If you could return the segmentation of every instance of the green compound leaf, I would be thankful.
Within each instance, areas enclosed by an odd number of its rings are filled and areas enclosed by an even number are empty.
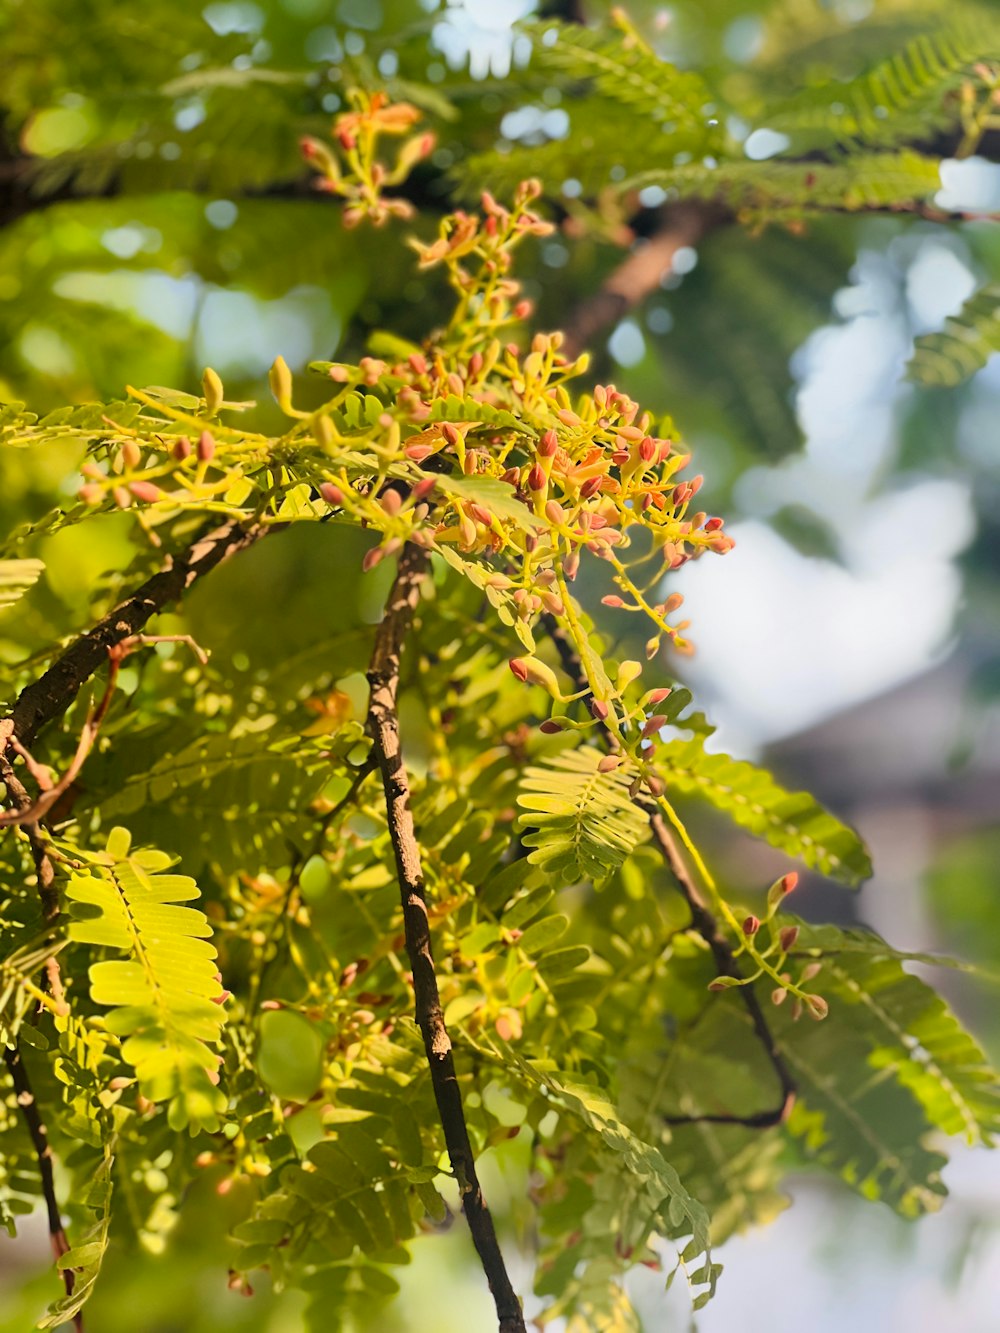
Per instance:
[[[209,923],[201,910],[175,905],[198,897],[198,887],[190,877],[160,873],[170,864],[170,858],[157,850],[130,853],[130,834],[118,827],[110,835],[106,852],[87,873],[73,873],[66,891],[74,917],[69,927],[70,940],[124,952],[128,959],[95,962],[89,967],[92,1000],[112,1009],[106,1020],[108,1029],[123,1039],[122,1056],[136,1068],[143,1094],[153,1102],[170,1102],[169,1117],[172,1127],[217,1130],[226,1099],[212,1081],[219,1064],[213,1049],[225,1020]]]
[[[983,9],[968,12],[916,37],[891,56],[846,83],[829,81],[797,94],[783,104],[768,108],[762,123],[773,129],[793,136],[797,150],[808,144],[828,144],[832,142],[898,143],[925,137],[942,122],[944,101],[978,61],[995,58],[1000,48],[1000,26],[995,17]]]
[[[929,1130],[961,1135],[970,1143],[989,1144],[1000,1127],[1000,1082],[978,1046],[939,997],[923,981],[905,972],[900,958],[847,952],[823,955],[820,972],[809,982],[830,1002],[829,1016],[820,1024],[791,1021],[784,1007],[776,1011],[774,1022],[780,1048],[798,1084],[800,1095],[787,1125],[808,1155],[839,1174],[865,1197],[882,1200],[907,1217],[938,1209],[946,1192],[939,1175],[946,1158],[927,1144]]]
[[[533,39],[532,67],[565,79],[592,81],[593,89],[604,99],[628,108],[669,135],[673,152],[684,146],[696,146],[704,151],[719,138],[716,118],[712,115],[711,94],[703,78],[690,71],[683,71],[660,59],[631,32],[617,33],[549,20],[522,25]]]
[[[650,169],[620,184],[622,189],[657,185],[683,196],[717,200],[742,212],[759,213],[768,220],[836,209],[848,212],[890,208],[932,198],[941,188],[939,160],[908,150],[896,152],[853,154],[836,163],[789,162],[778,159],[767,163],[748,161],[723,162],[712,166],[699,163]]]
[[[990,283],[973,294],[957,314],[947,319],[943,329],[916,339],[914,353],[907,367],[907,377],[911,380],[930,387],[954,387],[964,382],[981,369],[994,354],[1000,351],[1000,283]]]
[[[852,1021],[861,1021],[874,1043],[869,1062],[874,1068],[888,1071],[915,1096],[933,1126],[949,1134],[960,1135],[969,1143],[989,1145],[1000,1129],[1000,1080],[981,1049],[944,1002],[923,980],[904,971],[901,960],[892,956],[877,957],[850,954],[824,957],[817,984],[833,1007],[836,1003],[852,1006]]]
[[[526,769],[517,801],[522,810],[521,824],[534,830],[524,837],[524,843],[534,849],[527,858],[551,874],[573,882],[583,879],[601,880],[617,869],[648,832],[647,820],[629,798],[629,775],[619,769],[605,774],[597,770],[603,755],[595,749],[584,747],[554,756],[546,765]]]
[[[684,793],[703,796],[745,829],[820,872],[853,886],[872,874],[870,857],[858,834],[830,814],[807,792],[789,793],[767,771],[724,754],[708,754],[699,738],[686,742],[669,742],[657,751],[659,771],[667,785]]]

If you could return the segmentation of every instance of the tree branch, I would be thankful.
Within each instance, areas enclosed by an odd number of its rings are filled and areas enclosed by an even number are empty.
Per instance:
[[[12,737],[29,748],[40,730],[70,707],[83,684],[108,660],[108,650],[140,632],[148,621],[231,555],[253,544],[268,530],[260,525],[246,526],[233,520],[200,536],[189,548],[166,561],[163,568],[152,576],[89,631],[78,638],[44,674],[21,692],[8,718],[0,722],[0,753],[6,750]]]
[[[743,980],[732,947],[702,897],[657,806],[640,794],[634,801],[648,816],[654,839],[691,914],[691,928],[704,940],[713,956],[718,973]],[[737,989],[757,1036],[780,1085],[780,1102],[772,1109],[750,1115],[708,1113],[688,1116],[664,1117],[668,1124],[717,1123],[762,1128],[783,1123],[790,1112],[797,1092],[796,1084],[779,1050],[752,984],[742,984]],[[576,647],[554,616],[545,612],[542,617],[546,631],[556,647],[564,672],[570,677],[575,691],[588,689],[588,682]],[[600,730],[608,750],[617,749],[617,743],[612,733],[601,723]]]
[[[419,846],[415,837],[407,772],[401,755],[397,703],[401,650],[419,598],[419,584],[428,567],[427,553],[409,543],[400,554],[398,570],[376,638],[368,673],[370,692],[368,724],[383,784],[390,837],[394,852],[403,912],[406,945],[413,977],[416,1021],[422,1034],[440,1119],[451,1164],[461,1193],[464,1213],[495,1303],[500,1333],[524,1333],[525,1325],[519,1302],[508,1275],[477,1175],[449,1038],[444,1022],[433,958]]]
[[[669,273],[678,250],[695,245],[726,216],[725,211],[715,204],[686,200],[664,210],[663,225],[646,240],[636,245],[596,292],[582,300],[569,314],[563,326],[564,335],[563,354],[572,359],[588,348],[599,333],[617,323],[656,289],[665,275]]]
[[[12,1080],[18,1106],[25,1121],[36,1154],[47,1215],[51,1246],[56,1263],[70,1248],[63,1225],[55,1190],[51,1151],[46,1130],[18,1047],[4,1047],[4,1060]],[[61,1274],[67,1295],[73,1294],[75,1275],[71,1268],[62,1268]],[[77,1333],[83,1333],[83,1317],[80,1311],[73,1318],[73,1326]]]

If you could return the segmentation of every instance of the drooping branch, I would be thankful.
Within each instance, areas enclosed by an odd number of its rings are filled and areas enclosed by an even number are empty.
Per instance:
[[[49,1233],[54,1258],[57,1263],[70,1248],[63,1225],[55,1189],[51,1150],[46,1129],[18,1046],[4,1047],[4,1060],[11,1078],[18,1106],[29,1132],[37,1160],[47,1215]],[[72,1295],[75,1283],[75,1274],[71,1268],[62,1268],[61,1273],[67,1295]],[[73,1318],[73,1326],[77,1333],[83,1333],[83,1317],[80,1311]]]
[[[704,941],[712,954],[718,974],[743,980],[732,946],[704,901],[682,857],[671,832],[657,805],[640,793],[634,801],[648,816],[654,840],[691,914],[691,927]],[[783,1123],[790,1112],[796,1096],[796,1084],[781,1054],[752,984],[742,984],[736,989],[746,1009],[755,1033],[780,1085],[780,1100],[774,1108],[750,1115],[704,1113],[699,1115],[664,1117],[669,1124],[702,1123],[740,1124],[747,1127],[762,1128]],[[573,641],[551,613],[544,613],[542,618],[547,632],[556,647],[564,671],[570,678],[576,691],[588,689],[586,674]],[[608,749],[618,748],[615,736],[602,724],[598,724],[603,740]]]
[[[451,1165],[461,1193],[465,1216],[495,1303],[500,1333],[524,1333],[525,1325],[519,1302],[506,1269],[491,1216],[480,1187],[454,1063],[451,1043],[445,1026],[434,965],[420,853],[413,825],[408,778],[401,752],[397,703],[401,650],[419,598],[419,584],[427,569],[427,555],[419,547],[408,543],[401,552],[398,571],[378,630],[367,676],[370,688],[368,724],[383,785],[390,836],[394,853],[402,905],[406,946],[413,978],[416,1020],[423,1038],[436,1102]]]
[[[731,946],[703,899],[684,861],[662,814],[658,810],[650,814],[650,823],[655,843],[662,854],[691,913],[692,927],[708,945],[719,974],[743,980]],[[781,1054],[752,984],[742,984],[736,988],[750,1019],[755,1033],[780,1084],[780,1100],[774,1108],[751,1115],[701,1113],[697,1115],[666,1117],[669,1124],[698,1123],[728,1123],[761,1128],[783,1123],[792,1109],[797,1091],[795,1082]]]

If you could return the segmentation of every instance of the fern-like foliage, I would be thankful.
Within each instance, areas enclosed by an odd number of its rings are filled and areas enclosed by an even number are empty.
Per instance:
[[[929,1129],[962,1135],[967,1141],[988,1143],[1000,1127],[1000,1087],[981,1050],[944,1003],[922,980],[904,972],[903,962],[884,945],[884,957],[854,951],[823,953],[821,969],[812,982],[830,1001],[829,1019],[818,1025],[779,1021],[779,1044],[799,1084],[800,1097],[789,1122],[789,1130],[799,1138],[806,1153],[840,1174],[866,1197],[882,1199],[907,1216],[938,1208],[946,1192],[939,1175],[945,1157],[926,1144]],[[829,926],[821,933],[827,946],[834,932]],[[801,937],[809,944],[808,928]]]
[[[90,966],[91,998],[98,1004],[112,1008],[106,1019],[108,1029],[123,1038],[122,1055],[136,1069],[143,1094],[152,1101],[169,1101],[169,1118],[172,1126],[215,1129],[226,1101],[216,1086],[218,1060],[212,1048],[218,1042],[224,1019],[210,927],[202,911],[175,905],[198,897],[197,884],[186,876],[162,874],[172,859],[158,851],[130,852],[130,834],[119,827],[111,832],[105,853],[93,856],[87,873],[73,873],[66,889],[73,917],[68,929],[72,941],[126,952],[129,958],[95,962]]]
[[[279,864],[287,857],[289,841],[304,845],[314,821],[310,808],[331,780],[328,736],[315,740],[284,736],[267,743],[259,734],[234,738],[224,733],[202,737],[159,755],[145,772],[133,772],[102,803],[103,813],[116,819],[127,818],[137,838],[155,839],[178,854],[192,854],[227,876],[241,867]],[[347,746],[362,740],[359,724],[349,725]],[[240,821],[247,812],[253,815],[252,832]],[[162,734],[151,741],[152,745],[171,740]]]
[[[895,152],[853,154],[833,163],[774,161],[763,168],[759,162],[730,160],[716,165],[700,163],[665,169],[650,168],[623,184],[640,188],[653,184],[677,192],[678,196],[714,199],[749,217],[757,215],[770,221],[838,210],[846,212],[907,207],[933,197],[941,187],[939,161],[908,149]]]
[[[768,108],[761,122],[771,128],[791,135],[795,149],[839,143],[862,142],[871,145],[888,145],[925,137],[943,123],[945,100],[977,61],[993,59],[1000,53],[1000,25],[993,11],[967,6],[957,16],[913,38],[898,51],[848,82],[824,82],[821,86],[801,92],[779,105]]]
[[[858,834],[829,813],[807,792],[787,792],[767,771],[724,754],[709,754],[699,737],[689,741],[670,742],[657,751],[661,772],[667,784],[684,793],[702,796],[731,817],[738,825],[823,873],[853,886],[873,873],[868,853]]]
[[[962,1135],[970,1144],[989,1143],[1000,1130],[1000,1085],[980,1046],[961,1025],[942,998],[919,978],[905,972],[901,963],[886,946],[885,957],[825,956],[822,969],[825,994],[845,1006],[844,1014],[864,1010],[858,1021],[868,1030],[873,1049],[868,1062],[876,1069],[887,1070],[914,1095],[933,1126],[949,1134]],[[801,938],[809,940],[808,927]]]
[[[603,880],[618,867],[647,833],[647,822],[628,796],[629,778],[623,771],[600,772],[601,754],[593,748],[584,747],[556,755],[544,765],[526,769],[517,801],[522,810],[521,824],[533,830],[524,837],[525,844],[533,848],[528,859],[550,873],[573,882],[583,879]]]
[[[967,300],[960,311],[946,321],[943,329],[917,338],[913,355],[907,367],[908,379],[932,387],[953,387],[962,383],[981,369],[1000,348],[1000,283],[990,283],[981,288]]]
[[[708,151],[719,137],[710,91],[703,77],[692,71],[682,71],[657,57],[632,31],[616,32],[548,21],[523,25],[533,40],[532,68],[591,85],[596,96],[646,116],[660,130],[668,135],[675,150]]]

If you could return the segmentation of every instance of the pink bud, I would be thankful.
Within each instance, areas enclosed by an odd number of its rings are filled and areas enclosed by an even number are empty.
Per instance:
[[[808,994],[804,996],[804,1004],[811,1017],[819,1021],[827,1017],[829,1010],[828,1002],[824,998],[817,994]]]
[[[561,732],[564,728],[562,724],[558,719],[553,718],[547,720],[540,725],[539,730],[545,734],[556,734]]]
[[[200,461],[205,462],[210,461],[214,455],[216,448],[214,438],[208,430],[203,430],[199,437],[197,447],[197,454]]]
[[[343,493],[337,486],[330,482],[322,482],[319,488],[322,498],[332,507],[340,507],[343,503]]]
[[[408,363],[413,372],[419,375],[423,375],[427,372],[428,366],[426,359],[420,352],[409,355]]]
[[[152,503],[163,498],[164,492],[157,486],[150,482],[138,480],[130,483],[129,489],[136,498],[142,501]]]
[[[420,463],[434,452],[432,446],[425,444],[411,444],[405,448],[404,453],[406,457],[415,462]]]
[[[598,494],[601,489],[603,478],[600,476],[596,476],[587,480],[581,488],[580,493],[582,499],[589,499]]]
[[[620,608],[625,605],[624,600],[618,595],[613,594],[604,596],[601,600],[602,604],[614,608]]]
[[[656,446],[653,440],[648,436],[643,438],[640,443],[638,452],[640,458],[644,463],[648,464],[652,462],[656,454]]]
[[[647,706],[654,706],[658,704],[668,697],[671,693],[670,687],[662,687],[651,690],[644,698],[643,703]]]
[[[381,496],[380,501],[381,507],[388,517],[392,517],[398,514],[402,505],[402,498],[397,490],[393,489],[389,489]]]
[[[535,491],[541,491],[547,486],[547,479],[544,471],[539,464],[535,464],[531,469],[528,476],[527,483],[530,490]]]
[[[674,593],[669,596],[664,604],[664,612],[668,614],[678,609],[683,603],[684,599],[682,595],[678,593]]]
[[[538,445],[538,454],[542,457],[551,457],[556,453],[558,446],[558,439],[556,433],[553,429],[549,429],[542,436]]]
[[[800,932],[798,926],[790,926],[782,929],[779,933],[779,938],[780,946],[783,952],[787,952],[793,947],[797,940]]]
[[[604,757],[600,760],[596,770],[601,773],[606,773],[617,769],[621,763],[620,757],[612,754]]]
[[[658,733],[668,722],[666,715],[656,714],[648,718],[642,729],[641,734],[642,738],[646,739]]]
[[[368,572],[372,569],[383,559],[385,552],[381,546],[377,546],[370,549],[365,555],[362,561],[362,568],[364,572]]]
[[[545,513],[550,522],[557,524],[563,523],[565,519],[565,512],[560,504],[554,500],[549,500],[546,504],[545,509]]]
[[[712,517],[705,522],[704,529],[707,532],[715,532],[723,527],[724,519],[717,517]]]
[[[605,701],[594,698],[589,703],[590,711],[596,720],[602,721],[606,720],[609,715],[609,705]]]
[[[412,494],[415,501],[419,502],[426,499],[435,490],[437,483],[437,479],[433,477],[429,477],[421,480],[413,487]]]
[[[748,915],[742,923],[742,931],[745,936],[751,937],[759,931],[761,923],[759,918],[754,915]]]
[[[177,461],[182,461],[190,456],[192,452],[192,446],[188,436],[182,435],[176,441],[172,450],[173,456]]]
[[[782,877],[781,882],[782,892],[786,895],[792,892],[797,886],[799,877],[797,872],[790,872]]]
[[[516,658],[509,661],[509,666],[511,671],[519,681],[526,683],[528,679],[527,665],[523,659]]]

